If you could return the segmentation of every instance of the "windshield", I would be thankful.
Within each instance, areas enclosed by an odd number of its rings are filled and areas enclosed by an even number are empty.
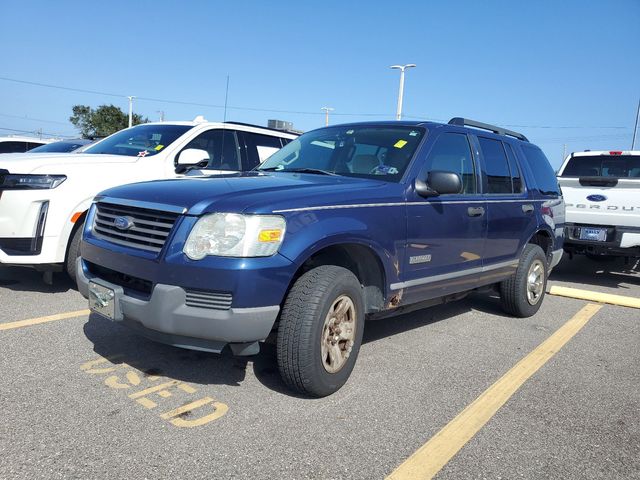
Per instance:
[[[62,141],[44,145],[37,147],[33,149],[29,150],[29,153],[65,153],[73,151],[87,144],[90,140],[80,140],[78,141]]]
[[[143,124],[120,131],[108,137],[102,141],[86,149],[83,153],[94,154],[107,154],[143,157],[156,155],[183,134],[193,127],[182,125]]]
[[[626,178],[640,178],[640,155],[598,155],[596,156],[575,156],[571,157],[560,177],[603,177]]]
[[[324,173],[355,177],[373,178],[391,182],[399,182],[425,133],[425,129],[420,127],[392,126],[337,126],[316,130],[305,134],[294,140],[268,158],[257,170],[288,171],[305,171],[309,173]]]

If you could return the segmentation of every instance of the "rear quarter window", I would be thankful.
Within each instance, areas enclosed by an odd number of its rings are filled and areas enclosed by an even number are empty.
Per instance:
[[[533,174],[536,185],[541,194],[551,196],[560,196],[560,190],[555,173],[544,153],[538,147],[531,145],[522,145],[521,148],[525,158]]]

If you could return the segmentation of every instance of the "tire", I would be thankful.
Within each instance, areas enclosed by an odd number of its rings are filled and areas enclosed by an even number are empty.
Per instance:
[[[548,272],[548,262],[543,250],[537,245],[527,243],[515,274],[500,284],[501,304],[503,309],[508,313],[521,318],[530,317],[538,311],[543,301],[545,295]]]
[[[72,233],[68,247],[65,262],[65,270],[75,285],[77,283],[76,277],[77,259],[80,255],[80,246],[84,225],[84,220],[80,224],[76,224]]]
[[[328,265],[315,268],[305,273],[295,282],[286,299],[280,317],[277,335],[277,360],[280,373],[283,380],[289,388],[306,395],[316,397],[323,397],[334,393],[344,385],[353,370],[362,340],[364,325],[364,304],[361,284],[352,272],[342,267]],[[330,311],[337,315],[329,315]]]

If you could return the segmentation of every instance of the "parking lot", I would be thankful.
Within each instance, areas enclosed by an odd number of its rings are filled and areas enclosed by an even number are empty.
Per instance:
[[[0,356],[2,368],[0,403],[4,417],[0,425],[0,478],[372,478],[477,478],[640,478],[640,309],[549,294],[536,316],[520,320],[503,315],[496,299],[473,295],[459,302],[367,324],[363,346],[351,380],[336,394],[319,400],[293,396],[280,381],[272,345],[248,359],[178,349],[149,341],[87,311],[86,302],[60,273],[48,287],[34,270],[0,269]],[[583,258],[563,261],[550,278],[548,289],[561,286],[640,299],[640,272],[621,263],[596,263]]]

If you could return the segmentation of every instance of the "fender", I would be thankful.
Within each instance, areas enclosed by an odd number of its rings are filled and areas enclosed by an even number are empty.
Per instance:
[[[79,212],[86,213],[90,207],[93,200],[94,196],[89,197],[84,199],[68,212],[63,229],[60,233],[60,240],[58,244],[56,258],[61,258],[63,262],[66,256],[67,249],[71,234],[76,224],[72,220],[74,215]]]
[[[371,209],[361,209],[358,216],[354,216],[352,210],[344,216],[336,217],[335,213],[321,212],[302,212],[287,217],[287,230],[284,243],[279,253],[293,262],[298,268],[309,258],[324,248],[342,244],[356,244],[371,249],[382,264],[387,286],[398,280],[404,254],[406,237],[406,207],[395,207],[395,214],[401,209],[403,214],[382,217],[379,210]]]

